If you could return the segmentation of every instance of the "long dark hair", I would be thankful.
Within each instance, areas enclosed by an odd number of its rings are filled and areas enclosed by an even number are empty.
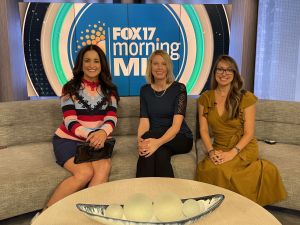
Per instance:
[[[216,80],[216,69],[220,61],[223,61],[229,64],[232,69],[233,69],[234,73],[234,77],[231,83],[230,89],[226,99],[225,106],[225,108],[228,112],[230,120],[238,117],[239,108],[242,96],[245,92],[246,91],[242,90],[243,85],[243,81],[238,68],[237,64],[233,58],[227,55],[222,55],[217,58],[217,59],[213,67],[212,74],[211,85],[211,89],[214,90],[217,88],[218,84]]]
[[[112,83],[112,77],[110,72],[109,67],[105,54],[102,50],[101,48],[96,45],[87,45],[81,49],[77,56],[74,68],[73,69],[73,78],[69,81],[63,86],[63,96],[69,95],[71,97],[75,95],[80,90],[81,86],[82,79],[84,74],[82,70],[83,62],[83,58],[86,52],[92,50],[96,51],[99,56],[100,60],[101,67],[101,71],[98,77],[101,88],[101,90],[106,99],[110,99],[109,95],[114,95],[117,100],[118,103],[119,99],[119,95],[118,93],[117,86],[116,85]]]

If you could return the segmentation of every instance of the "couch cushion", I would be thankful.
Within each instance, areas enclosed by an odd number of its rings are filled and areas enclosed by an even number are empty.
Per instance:
[[[136,173],[136,165],[138,158],[136,136],[134,135],[126,136],[116,136],[116,143],[112,160],[112,169],[110,177],[110,181],[121,179],[134,178]],[[188,179],[194,179],[196,170],[196,157],[195,148],[189,153],[185,154],[176,155],[171,158],[171,162],[173,167],[175,177],[179,178]]]
[[[205,148],[202,141],[200,140],[202,139],[197,139],[196,142],[197,158],[197,162],[199,162],[203,160],[206,156],[205,152]]]
[[[137,147],[136,136],[134,135],[128,135],[126,136],[117,136],[116,138],[116,142],[112,158],[112,168],[111,173],[109,179],[110,181],[122,179],[134,178],[135,177],[137,158],[138,160]]]
[[[262,140],[267,139],[271,139],[283,143],[295,144],[300,145],[300,106],[299,102],[278,101],[270,100],[260,100],[257,102],[256,113],[256,120],[255,135],[257,138]]]
[[[137,131],[139,122],[139,117],[127,117],[129,118],[118,117],[117,125],[112,135],[115,136],[132,135],[137,135]]]
[[[118,105],[117,113],[118,119],[117,125],[113,133],[113,135],[118,135],[116,136],[125,135],[134,135],[138,132],[137,131],[139,120],[139,97],[135,97],[131,96],[132,97],[121,97],[120,101]]]
[[[197,163],[196,157],[196,153],[195,146],[193,146],[193,148],[190,153],[184,154],[180,154],[172,156],[171,161],[172,167],[173,165],[174,176],[177,178],[186,179],[195,180],[196,174],[196,168],[197,166],[196,161]]]
[[[187,100],[188,100],[187,105],[185,117],[185,121],[186,121],[193,134],[194,140],[196,139],[197,129],[198,129],[197,118],[197,98],[200,96],[189,96]]]
[[[256,120],[255,125],[255,137],[260,140],[264,140],[268,139],[277,141],[277,142],[293,144],[300,145],[300,124],[292,124],[279,122],[265,121]]]
[[[50,141],[52,137],[54,132],[62,121],[62,116],[61,112],[59,99],[51,99],[49,100],[32,100],[13,102],[6,102],[0,103],[0,146],[7,146],[37,142]]]
[[[0,220],[13,216],[41,209],[46,203],[55,187],[65,178],[70,175],[69,173],[56,164],[52,148],[52,144],[49,142],[44,142],[42,143],[38,143],[21,145],[9,147],[5,149],[0,150],[0,181],[1,179],[0,188]]]
[[[299,102],[284,101],[272,100],[264,100],[260,99],[257,103],[256,109],[257,107],[256,119],[259,120],[269,121],[273,121],[291,124],[300,124],[300,115],[299,117],[300,110],[300,106]]]
[[[119,102],[117,111],[118,117],[119,118],[124,118],[139,117],[140,110],[139,112],[139,110],[140,100],[138,96],[131,96],[129,97],[121,97]]]
[[[258,144],[259,144],[260,156],[262,159],[266,159],[270,161],[277,166],[288,194],[287,199],[281,202],[274,204],[274,205],[292,209],[300,210],[300,198],[299,194],[300,186],[300,172],[299,168],[300,162],[300,145],[295,145],[278,143],[274,145],[267,144],[263,142],[259,141]]]

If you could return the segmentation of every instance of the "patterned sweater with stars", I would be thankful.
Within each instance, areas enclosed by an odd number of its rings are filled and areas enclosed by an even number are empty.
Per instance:
[[[61,97],[61,106],[63,114],[63,122],[60,126],[55,133],[58,137],[80,141],[85,141],[89,134],[90,133],[101,129],[105,131],[108,137],[115,127],[117,122],[117,117],[116,113],[117,109],[117,103],[116,99],[114,95],[110,95],[111,100],[107,102],[102,93],[100,86],[89,86],[87,82],[82,82],[82,89],[80,89],[77,95],[72,97],[65,96]]]

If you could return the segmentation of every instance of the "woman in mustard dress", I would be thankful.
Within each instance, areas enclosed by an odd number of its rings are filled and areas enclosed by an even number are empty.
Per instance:
[[[207,157],[199,163],[197,171],[198,180],[225,188],[240,194],[263,206],[283,200],[286,196],[286,192],[277,169],[273,164],[268,161],[258,159],[258,146],[257,141],[254,137],[255,119],[255,104],[257,100],[256,96],[250,92],[242,90],[243,82],[238,70],[236,62],[230,57],[226,55],[222,55],[217,60],[213,69],[212,85],[212,89],[203,93],[199,99],[199,117],[201,138],[207,152]],[[213,144],[209,135],[209,125],[214,139]]]

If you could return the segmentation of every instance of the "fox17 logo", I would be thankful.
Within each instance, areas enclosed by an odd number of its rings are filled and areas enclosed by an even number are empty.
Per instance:
[[[145,75],[148,58],[154,50],[161,49],[165,50],[170,56],[173,61],[175,80],[186,84],[189,80],[193,71],[186,68],[188,66],[192,68],[196,65],[188,63],[188,52],[191,47],[188,43],[186,31],[178,14],[178,9],[182,6],[178,5],[149,4],[147,5],[139,5],[131,4],[127,5],[121,4],[79,4],[75,10],[76,15],[70,29],[68,40],[68,55],[70,66],[73,67],[77,55],[81,48],[89,44],[96,44],[105,52],[108,60],[113,78],[113,82],[117,85],[121,96],[139,95],[139,89],[146,82]],[[192,92],[193,85],[190,85],[188,92]]]

